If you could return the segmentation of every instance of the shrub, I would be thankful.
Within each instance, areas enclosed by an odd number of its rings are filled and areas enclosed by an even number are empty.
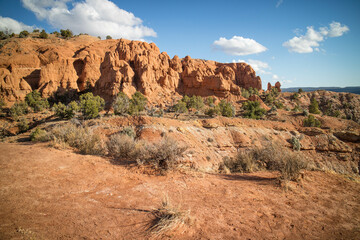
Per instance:
[[[309,115],[308,117],[304,119],[303,124],[303,126],[308,127],[320,127],[321,125],[320,121],[313,116],[314,115]]]
[[[201,96],[192,96],[187,103],[187,107],[188,109],[193,108],[199,110],[203,108],[204,106],[204,104],[203,100]]]
[[[26,95],[25,100],[28,105],[29,106],[36,112],[38,112],[49,107],[49,104],[47,100],[41,97],[41,93],[36,90],[35,90],[30,93]]]
[[[1,114],[3,107],[4,109],[5,103],[5,102],[3,98],[1,96],[0,99],[0,112]]]
[[[145,107],[147,103],[147,99],[142,93],[137,91],[133,94],[131,99],[130,102],[129,110],[129,114],[134,115],[132,114],[137,114],[145,109]]]
[[[173,106],[173,110],[177,113],[184,113],[188,112],[187,106],[185,102],[181,101],[178,102],[178,103]]]
[[[122,134],[124,134],[132,138],[135,138],[136,134],[136,133],[133,127],[127,126],[128,127],[124,127],[120,132]]]
[[[235,115],[235,109],[232,105],[231,103],[224,101],[226,100],[221,100],[219,104],[218,105],[219,110],[222,116],[229,117],[234,117]]]
[[[303,89],[301,88],[300,89],[299,87],[298,92],[300,95],[303,91]]]
[[[26,132],[29,128],[28,122],[25,118],[21,118],[18,124],[17,125],[20,132]]]
[[[84,118],[86,119],[90,119],[95,118],[99,116],[99,111],[100,111],[104,108],[105,102],[100,96],[92,96],[94,95],[90,92],[88,93],[86,93],[80,96],[80,107]]]
[[[205,101],[206,105],[211,106],[209,107],[213,107],[215,103],[215,98],[211,96],[205,99],[207,100]]]
[[[241,96],[243,96],[245,98],[249,98],[250,96],[250,94],[248,90],[244,88],[241,88]]]
[[[35,29],[34,28],[33,33],[39,33],[41,31],[39,29]]]
[[[55,110],[55,115],[61,118],[66,119],[70,119],[74,117],[77,111],[78,112],[80,110],[79,106],[76,101],[71,101],[67,106],[60,102],[58,104],[54,104],[53,107],[54,112]]]
[[[302,160],[300,154],[292,152],[285,148],[272,144],[270,144],[263,148],[255,148],[249,151],[245,152],[239,152],[235,158],[230,160],[225,160],[224,165],[228,167],[231,172],[249,172],[264,169],[278,171],[280,172],[280,179],[285,180],[296,180],[299,178],[301,170],[306,168],[307,164]]]
[[[9,35],[6,31],[5,33],[2,31],[0,31],[0,40],[8,39],[9,37]]]
[[[260,107],[260,103],[257,101],[248,101],[244,103],[243,108],[245,111],[243,116],[247,118],[258,119],[262,118],[263,116],[266,112],[266,110]]]
[[[205,112],[205,114],[211,117],[213,117],[221,114],[221,112],[218,106],[213,106],[215,107],[208,108]]]
[[[107,34],[106,39],[112,39],[112,38],[109,34],[108,36]]]
[[[252,172],[258,170],[258,165],[257,167],[256,159],[254,159],[253,155],[248,153],[244,151],[239,151],[235,157],[236,158],[228,158],[224,160],[224,164],[230,171],[231,172],[239,172],[243,173],[248,172],[246,173]]]
[[[125,134],[114,134],[116,135],[112,135],[107,143],[107,147],[108,153],[111,157],[113,157],[115,162],[126,159],[131,159],[135,157],[136,157],[138,150],[134,138],[129,136]]]
[[[47,39],[48,37],[48,35],[45,30],[42,30],[40,34],[39,33],[39,37],[43,39]]]
[[[117,115],[123,115],[127,113],[128,113],[130,105],[130,100],[128,96],[125,93],[121,92],[121,94],[120,92],[113,103],[113,105],[114,113]]]
[[[60,32],[62,37],[67,38],[71,38],[73,35],[72,31],[68,29],[65,30],[61,29]]]
[[[16,102],[10,109],[10,116],[16,119],[17,119],[17,117],[28,113],[28,104],[27,106],[26,102],[22,101],[23,102]]]
[[[21,32],[20,31],[19,38],[26,38],[29,34],[29,32],[25,30]]]
[[[313,114],[319,114],[320,112],[318,103],[316,99],[314,98],[313,97],[309,106],[309,112]]]
[[[294,136],[292,136],[290,140],[290,142],[292,145],[294,150],[299,151],[300,151],[301,147],[300,139]]]
[[[103,154],[104,150],[101,144],[102,142],[99,135],[93,133],[89,128],[81,126],[77,126],[76,124],[72,123],[67,123],[67,124],[55,127],[50,133],[50,137],[53,141],[53,145],[61,144],[62,145],[68,145],[75,148],[79,150],[80,153],[84,154],[99,155]]]
[[[303,116],[309,116],[309,111],[305,109],[304,111],[303,109]]]
[[[156,237],[160,236],[163,232],[166,232],[172,230],[185,224],[190,220],[188,211],[184,212],[180,211],[179,207],[174,207],[170,202],[167,196],[166,196],[161,205],[158,209],[155,209],[151,211],[155,218],[152,223],[152,226],[147,230],[149,231]]]
[[[49,140],[49,136],[47,132],[46,131],[39,128],[36,128],[30,135],[31,142],[32,141],[37,141],[44,142]]]

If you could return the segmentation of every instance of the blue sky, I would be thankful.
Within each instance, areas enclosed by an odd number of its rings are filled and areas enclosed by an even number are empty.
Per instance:
[[[189,54],[192,58],[199,58],[223,62],[244,61],[250,64],[262,78],[264,88],[268,82],[280,81],[284,87],[360,86],[360,44],[358,44],[360,36],[360,1],[356,0],[280,0],[188,1],[163,1],[73,0],[26,0],[16,1],[0,0],[0,30],[11,29],[16,32],[22,29],[44,28],[48,32],[69,28],[76,34],[81,32],[104,37],[109,34],[114,38],[142,39],[155,42],[161,51],[166,51],[172,58],[175,54],[182,58]]]

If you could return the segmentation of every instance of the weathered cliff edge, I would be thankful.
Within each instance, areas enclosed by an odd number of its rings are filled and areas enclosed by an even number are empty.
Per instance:
[[[101,96],[109,102],[121,91],[129,95],[140,90],[152,103],[166,103],[178,94],[213,96],[235,100],[241,99],[241,87],[246,88],[252,87],[260,90],[262,86],[261,80],[250,66],[245,63],[222,63],[191,58],[187,56],[181,59],[177,56],[170,58],[166,52],[161,52],[155,44],[138,41],[132,41],[123,39],[117,40],[101,40],[87,35],[83,35],[67,40],[57,38],[43,39],[36,39],[32,38],[7,40],[1,49],[0,58],[0,92],[3,98],[10,103],[24,99],[25,95],[33,90],[38,89],[44,97],[48,97],[57,92],[60,93],[66,90],[82,91],[90,86],[94,93]]]

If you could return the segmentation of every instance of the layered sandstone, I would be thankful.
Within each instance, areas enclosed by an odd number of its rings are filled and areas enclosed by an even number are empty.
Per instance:
[[[152,102],[161,103],[171,99],[178,94],[209,96],[215,96],[221,98],[241,99],[241,93],[240,88],[256,88],[260,90],[262,86],[261,80],[250,66],[245,63],[223,63],[194,59],[188,56],[182,59],[175,55],[172,60],[166,52],[161,52],[155,44],[137,41],[131,41],[123,39],[117,40],[101,40],[88,36],[79,36],[69,40],[65,40],[52,37],[48,40],[27,38],[28,39],[13,39],[5,41],[0,56],[0,91],[3,98],[10,103],[23,99],[25,95],[33,90],[38,89],[44,97],[48,97],[55,93],[70,90],[82,91],[91,86],[95,94],[102,96],[105,100],[110,101],[121,91],[129,95],[139,90]]]

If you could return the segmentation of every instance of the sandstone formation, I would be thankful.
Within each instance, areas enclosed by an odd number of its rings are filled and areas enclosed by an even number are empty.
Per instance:
[[[267,89],[267,91],[271,91],[271,89],[275,88],[279,91],[277,92],[281,92],[281,85],[279,81],[277,81],[273,87],[270,82],[268,82]]]
[[[261,80],[250,66],[244,63],[223,63],[194,59],[188,56],[182,59],[176,56],[171,59],[166,52],[161,52],[155,44],[137,41],[131,41],[123,39],[117,40],[100,40],[91,36],[82,35],[69,40],[58,39],[53,36],[48,40],[27,38],[6,40],[0,54],[0,92],[3,98],[10,103],[23,99],[25,95],[33,90],[38,89],[44,97],[48,97],[56,92],[60,93],[69,90],[81,91],[89,87],[93,89],[94,93],[101,96],[109,102],[121,91],[129,95],[139,91],[146,95],[150,102],[162,103],[172,98],[177,94],[208,96],[215,96],[221,98],[239,99],[241,94],[240,88],[247,88],[252,87],[261,90]]]

